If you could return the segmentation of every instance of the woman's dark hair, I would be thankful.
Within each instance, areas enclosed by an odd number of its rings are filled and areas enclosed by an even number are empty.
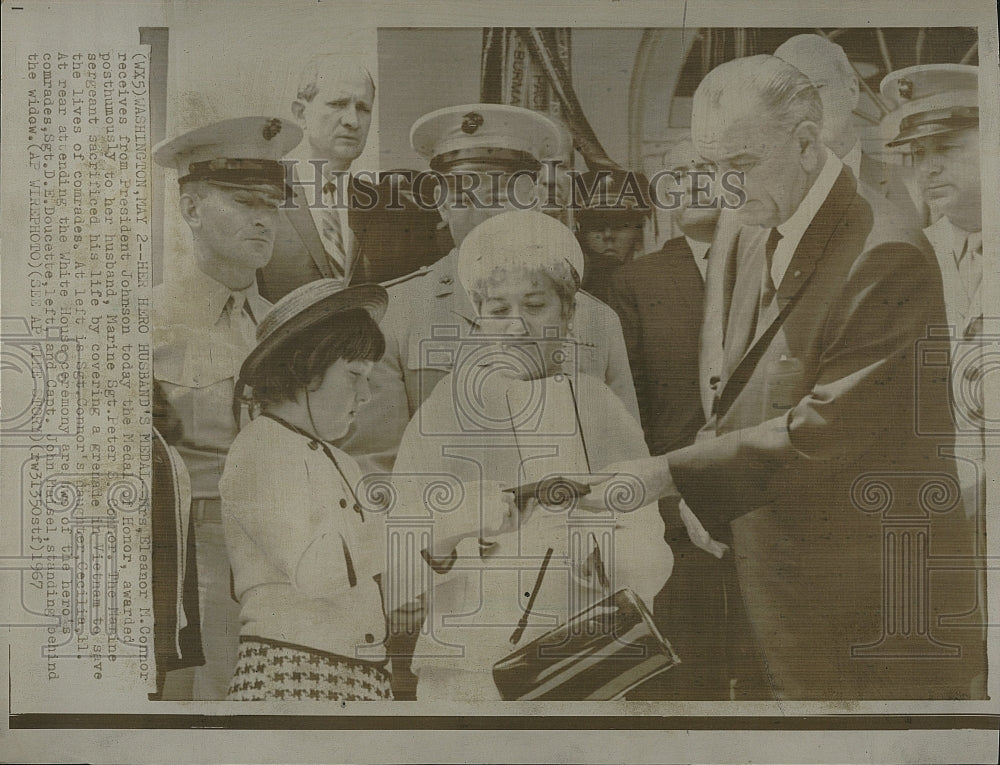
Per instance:
[[[359,308],[338,313],[297,335],[263,362],[251,383],[253,387],[252,399],[255,406],[262,408],[295,398],[299,391],[316,383],[336,361],[378,361],[385,351],[385,339],[377,324],[366,310]]]

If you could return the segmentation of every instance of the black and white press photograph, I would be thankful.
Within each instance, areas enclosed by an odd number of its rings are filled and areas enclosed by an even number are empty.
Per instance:
[[[859,13],[785,4],[588,2],[533,9],[513,3],[418,5],[201,1],[6,6],[3,90],[3,493],[9,729],[225,728],[358,734],[350,748],[317,755],[340,761],[499,761],[503,727],[522,730],[506,757],[633,761],[948,761],[946,750],[895,748],[887,731],[976,735],[996,727],[997,424],[997,187],[997,9],[968,1],[946,8],[857,3]],[[735,735],[837,730],[843,746],[723,754]],[[427,733],[419,750],[381,748],[379,733]],[[225,755],[231,762],[306,755],[268,748]],[[582,742],[607,734],[624,744],[618,755]],[[499,747],[463,749],[457,741],[477,731]],[[200,761],[211,752],[146,753]],[[970,737],[967,761],[990,759]]]

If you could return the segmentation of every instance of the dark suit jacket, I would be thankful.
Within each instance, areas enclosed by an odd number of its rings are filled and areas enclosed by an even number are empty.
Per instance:
[[[639,404],[641,422],[651,454],[663,454],[691,443],[704,422],[698,387],[698,352],[704,288],[702,278],[686,239],[682,236],[667,241],[660,251],[641,257],[622,266],[612,280],[609,302],[620,317]]]
[[[394,200],[388,193],[388,175],[377,186],[353,176],[349,197],[348,222],[356,242],[347,283],[383,282],[407,274],[444,256],[452,246],[447,230],[441,237],[437,225],[441,219],[435,210],[420,207],[404,194],[397,195],[401,209],[389,209]],[[259,293],[273,303],[301,285],[320,278],[331,278],[335,275],[307,204],[307,198],[301,186],[295,186],[292,205],[281,211],[272,257],[267,266],[257,272]]]
[[[968,696],[971,677],[982,668],[977,628],[953,629],[937,621],[944,614],[960,614],[977,607],[973,571],[920,572],[928,556],[971,555],[973,538],[959,501],[953,460],[940,458],[937,450],[952,439],[921,434],[923,421],[947,422],[947,382],[939,369],[925,375],[921,345],[929,327],[945,323],[940,277],[928,258],[924,236],[859,192],[852,174],[844,169],[802,239],[755,339],[747,336],[757,310],[767,229],[745,227],[724,248],[726,282],[722,304],[725,353],[714,415],[706,426],[715,436],[671,453],[668,460],[675,485],[696,514],[707,519],[730,519],[743,596],[777,697],[804,699],[857,698],[944,698]],[[893,577],[911,582],[907,612],[883,598],[884,587]],[[895,638],[884,636],[883,611]],[[788,312],[783,324],[776,324],[780,310]]]
[[[926,225],[926,210],[918,208],[906,187],[900,173],[902,169],[897,166],[884,163],[862,152],[859,176],[860,183],[865,184],[895,207],[899,213],[906,217],[908,224],[915,224],[922,228]]]
[[[352,226],[357,232],[359,247],[352,283],[382,283],[397,279],[436,262],[448,254],[454,246],[450,232],[433,206],[434,194],[430,184],[422,184],[420,190],[423,194],[422,204],[417,204],[411,184],[404,178],[394,174],[400,171],[391,171],[382,175],[376,188],[377,202],[371,209],[356,210]]]

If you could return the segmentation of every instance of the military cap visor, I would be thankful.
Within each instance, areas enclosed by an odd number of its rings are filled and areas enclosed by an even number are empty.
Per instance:
[[[539,169],[542,160],[560,156],[564,149],[562,136],[556,123],[543,114],[516,106],[478,103],[449,107],[426,114],[414,122],[410,134],[411,147],[428,161],[432,169],[442,173],[462,171],[481,172],[495,169],[510,172]]]
[[[259,116],[230,119],[210,124],[161,143],[154,150],[154,159],[159,165],[177,170],[179,182],[204,181],[223,186],[243,187],[252,186],[273,186],[283,191],[285,187],[285,169],[279,160],[300,142],[303,134],[298,125],[279,118]]]
[[[896,147],[904,145],[921,138],[942,135],[979,126],[979,116],[977,107],[951,107],[912,114],[901,120],[898,135],[887,143],[887,147]]]
[[[225,187],[237,187],[268,186],[282,190],[286,188],[284,165],[277,161],[231,158],[218,158],[211,161],[191,163],[188,174],[178,178],[179,183],[202,181]]]
[[[891,148],[904,145],[920,138],[940,135],[978,126],[978,66],[958,64],[921,64],[890,72],[880,83],[881,96],[893,109],[882,121],[883,134],[887,139],[886,146]]]
[[[442,173],[501,171],[511,173],[521,170],[538,170],[541,166],[541,162],[529,152],[510,149],[479,147],[452,151],[433,157],[429,163],[432,170]]]

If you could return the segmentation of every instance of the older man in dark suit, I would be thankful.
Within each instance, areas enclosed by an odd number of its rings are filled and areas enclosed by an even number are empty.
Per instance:
[[[721,65],[701,81],[694,100],[692,131],[700,154],[723,171],[735,170],[743,175],[742,229],[726,244],[723,370],[707,437],[661,456],[615,466],[608,471],[640,484],[646,496],[679,496],[705,521],[731,520],[742,595],[766,664],[772,693],[782,699],[968,698],[982,663],[982,643],[975,630],[950,626],[956,616],[975,606],[975,571],[957,569],[957,562],[973,553],[973,530],[962,509],[953,460],[938,456],[942,440],[921,435],[920,421],[948,419],[947,380],[919,376],[920,342],[945,319],[941,283],[921,233],[858,192],[856,179],[821,142],[822,108],[817,90],[800,71],[773,56],[754,56]],[[586,501],[597,504],[604,493],[599,485]]]
[[[620,316],[639,403],[641,421],[652,454],[662,454],[690,443],[704,422],[698,390],[698,337],[702,316],[704,280],[709,248],[720,212],[719,206],[707,207],[708,195],[698,201],[706,206],[692,206],[690,170],[705,173],[712,169],[699,158],[691,140],[686,138],[672,148],[668,156],[668,170],[676,174],[676,187],[670,191],[681,198],[672,218],[683,234],[667,241],[660,251],[629,261],[613,277],[608,302]]]

